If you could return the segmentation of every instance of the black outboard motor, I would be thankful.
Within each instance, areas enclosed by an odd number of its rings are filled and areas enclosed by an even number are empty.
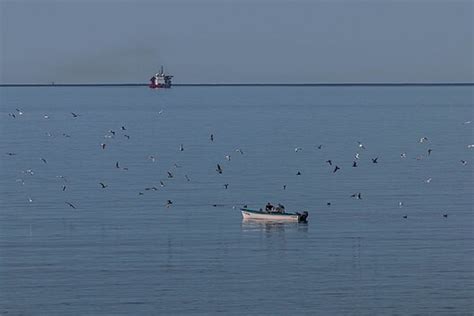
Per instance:
[[[307,223],[307,219],[308,215],[309,215],[307,211],[305,211],[301,214],[299,213],[295,213],[299,215],[298,220],[298,222],[305,223]]]

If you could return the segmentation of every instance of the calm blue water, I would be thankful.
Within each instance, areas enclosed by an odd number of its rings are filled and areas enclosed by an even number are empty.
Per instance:
[[[473,120],[474,87],[328,87],[324,88],[280,87],[180,87],[156,92],[142,87],[101,88],[0,88],[0,314],[5,315],[153,315],[160,314],[291,315],[382,315],[387,314],[470,315],[474,309],[473,192],[473,125],[463,123]],[[245,204],[260,209],[267,201],[284,204],[290,211],[309,210],[309,224],[243,223],[238,208]],[[354,154],[359,153],[358,167],[353,169]],[[361,201],[350,196],[361,192]],[[224,173],[215,172],[218,162]],[[333,173],[334,164],[342,168]]]

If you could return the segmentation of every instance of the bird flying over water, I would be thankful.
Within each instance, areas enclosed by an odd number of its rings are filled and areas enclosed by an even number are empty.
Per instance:
[[[103,189],[109,186],[104,184],[104,183],[101,182],[99,183]]]
[[[42,158],[40,158],[43,163],[47,164],[47,163],[46,159]]]
[[[184,151],[184,148],[182,143],[180,146],[180,150],[179,148],[180,151]]]
[[[326,162],[330,165],[332,166],[332,160],[327,160]]]
[[[372,158],[372,162],[374,163],[378,163],[377,159],[378,161],[378,157],[375,158]]]
[[[357,167],[357,162],[355,161],[353,161],[352,167]]]
[[[364,149],[366,149],[364,145],[359,141],[358,142],[358,147]]]
[[[428,151],[428,155],[430,155],[432,151],[432,149],[428,149],[427,153]]]
[[[468,162],[464,160],[460,160],[460,162],[464,165],[468,164],[466,163]]]
[[[77,118],[79,115],[73,112],[71,112],[71,115],[75,118]]]
[[[225,189],[228,189],[228,185],[230,184],[224,184]]]
[[[167,170],[168,178],[173,178],[174,177],[172,173],[168,171]]]
[[[210,134],[210,139],[212,143],[214,140],[214,135],[212,134]]]
[[[171,200],[167,200],[167,203],[165,205],[166,207],[170,207],[173,203]]]
[[[422,143],[428,141],[428,138],[427,137],[423,137],[421,138],[420,138],[419,142]]]
[[[334,173],[341,169],[341,168],[336,165],[333,171],[333,173]]]
[[[217,166],[216,171],[220,174],[222,174],[223,171],[220,165],[218,163]]]
[[[71,203],[66,201],[65,203],[71,207],[71,208],[76,209],[76,207]]]
[[[361,198],[362,200],[361,195],[361,193],[359,192],[360,193],[355,193],[350,196],[360,200]]]
[[[115,168],[120,168],[118,160],[115,165],[117,167]]]
[[[243,150],[239,148],[234,151],[241,153],[239,154],[243,155],[245,153],[242,151]]]
[[[105,149],[106,145],[105,143],[102,143],[100,144],[102,149]]]

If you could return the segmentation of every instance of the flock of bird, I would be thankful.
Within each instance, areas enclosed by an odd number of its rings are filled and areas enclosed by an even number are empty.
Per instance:
[[[361,157],[361,153],[365,151],[366,147],[360,140],[355,147],[355,152],[351,164],[349,168],[358,168]],[[119,132],[115,130],[109,129],[104,137],[107,141],[100,143],[98,150],[106,151],[109,143],[114,138],[119,136]],[[334,174],[344,172],[345,166],[338,164],[332,159],[328,159],[325,161]],[[130,140],[131,137],[126,126],[122,125],[120,128],[120,136]],[[17,107],[16,111],[8,114],[12,119],[18,119],[25,113]],[[432,148],[426,148],[426,155],[419,155],[414,159],[421,160],[432,155],[434,151]],[[347,196],[357,200],[363,200],[362,192],[355,192]],[[221,164],[217,163],[215,167],[215,172],[222,175],[225,171]],[[77,209],[80,207],[73,202],[65,200],[64,204],[73,209]],[[81,120],[81,115],[74,112],[70,112],[70,118],[74,120]],[[57,176],[63,180],[62,191],[67,191],[67,181],[65,176]],[[120,162],[116,160],[115,165],[115,169],[128,170],[128,167],[122,166]],[[104,182],[97,183],[99,189],[106,190],[110,187]],[[166,173],[166,179],[172,179],[176,175],[169,169]],[[159,190],[157,186],[144,187],[144,191],[158,191]],[[379,156],[369,158],[372,164],[379,164]],[[27,169],[21,172],[26,175],[33,175],[36,173],[31,169]],[[167,199],[164,205],[166,208],[173,206],[173,200]],[[429,143],[428,137],[421,137],[418,142],[421,143]],[[210,134],[208,140],[211,143],[215,142],[215,134]],[[185,151],[185,147],[182,143],[177,146],[179,152]],[[156,161],[157,157],[150,154],[147,158],[152,162]],[[44,157],[38,157],[43,164],[48,164],[48,160]],[[407,153],[403,151],[400,155],[400,159],[407,159]],[[6,152],[5,154],[13,158],[18,153],[12,152]],[[462,159],[458,162],[465,167],[468,163],[467,160]],[[240,148],[236,148],[234,152],[244,155],[244,151]],[[161,188],[166,186],[165,179],[159,181]],[[296,147],[293,151],[298,152],[305,150],[301,147]],[[319,150],[323,150],[324,144],[320,144],[315,147]],[[227,154],[224,159],[231,162],[231,155]],[[17,179],[16,181],[24,185],[25,179]],[[222,188],[229,189],[229,183],[224,183]],[[432,177],[425,179],[425,183],[431,183]],[[401,209],[404,205],[402,200],[397,204]],[[186,181],[191,181],[190,176],[184,174]],[[297,171],[296,176],[302,176],[302,171]],[[28,202],[33,204],[33,199],[28,196]],[[67,137],[72,137],[68,134],[63,132],[62,136]],[[50,119],[49,115],[43,115],[43,119]],[[283,190],[287,190],[287,184],[282,185]],[[467,148],[474,148],[474,144],[469,144]],[[444,218],[449,217],[446,211],[443,215]],[[144,195],[143,191],[139,191],[137,195]],[[462,124],[471,124],[471,121],[467,121]],[[182,167],[176,163],[175,168]],[[327,202],[327,207],[333,203]],[[403,218],[408,218],[408,215],[403,215]],[[48,131],[47,135],[52,136]],[[163,114],[161,110],[158,114]],[[217,204],[212,205],[217,207]]]

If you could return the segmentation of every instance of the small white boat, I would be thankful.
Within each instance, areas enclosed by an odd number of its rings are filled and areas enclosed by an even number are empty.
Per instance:
[[[304,211],[303,213],[298,213],[274,212],[270,211],[270,212],[265,211],[255,210],[244,208],[241,209],[242,215],[244,220],[257,220],[278,221],[307,222],[308,212]]]

